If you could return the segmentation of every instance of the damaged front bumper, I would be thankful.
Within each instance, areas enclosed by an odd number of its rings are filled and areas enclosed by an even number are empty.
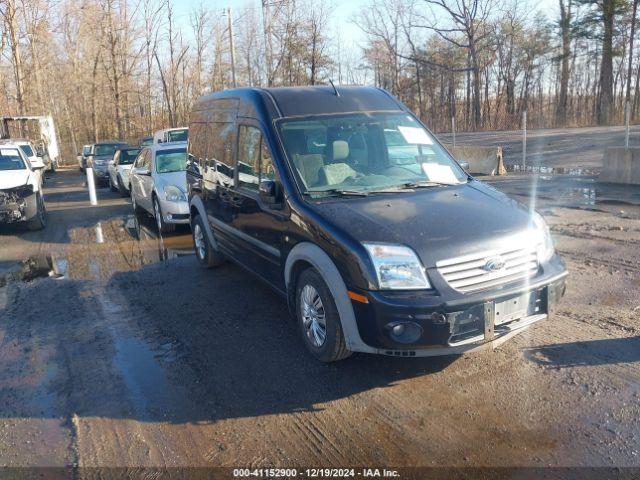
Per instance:
[[[28,220],[34,215],[37,208],[35,194],[31,185],[26,185],[10,189],[0,190],[0,223],[14,223]]]
[[[498,345],[535,323],[552,316],[556,305],[565,293],[565,284],[567,273],[562,262],[558,258],[552,265],[548,265],[544,273],[529,281],[471,295],[460,294],[443,296],[436,293],[408,292],[366,292],[367,302],[352,302],[360,336],[365,345],[356,350],[392,356],[415,357],[460,354]]]

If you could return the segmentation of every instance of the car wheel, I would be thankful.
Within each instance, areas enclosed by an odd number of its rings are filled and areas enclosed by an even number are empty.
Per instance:
[[[160,233],[169,233],[175,231],[175,224],[166,223],[163,217],[161,208],[159,202],[155,196],[153,197],[154,217],[156,221],[157,228]]]
[[[141,214],[142,212],[141,208],[138,205],[134,194],[132,193],[131,197],[133,210],[136,215]]]
[[[117,192],[117,186],[113,184],[111,176],[111,174],[109,174],[108,177],[108,185],[111,191],[115,192],[116,190]]]
[[[119,192],[122,197],[125,197],[129,195],[129,192],[126,187],[125,187],[121,177],[119,175],[117,178],[117,187]]]
[[[202,218],[197,214],[192,221],[192,233],[194,244],[194,249],[198,260],[201,265],[206,268],[211,268],[216,267],[224,263],[224,256],[212,246],[206,233],[205,227]]]
[[[40,230],[46,228],[46,208],[41,194],[37,192],[36,202],[37,204],[36,215],[32,218],[27,221],[27,228],[32,231]]]
[[[317,359],[323,362],[333,362],[347,358],[352,353],[347,349],[342,330],[340,317],[332,294],[322,277],[315,269],[309,268],[301,273],[296,284],[296,317],[304,343],[308,351]]]

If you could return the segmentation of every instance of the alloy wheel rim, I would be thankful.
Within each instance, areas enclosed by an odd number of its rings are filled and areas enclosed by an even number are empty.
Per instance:
[[[314,347],[319,348],[323,346],[326,340],[326,314],[322,300],[316,289],[311,285],[305,285],[301,291],[300,296],[301,301],[300,305],[303,324],[307,338]]]
[[[204,236],[202,230],[197,223],[194,228],[194,241],[197,253],[200,259],[204,259],[205,253]]]

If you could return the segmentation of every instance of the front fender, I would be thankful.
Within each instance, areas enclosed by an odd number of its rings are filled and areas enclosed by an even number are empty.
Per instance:
[[[312,265],[321,275],[332,294],[340,317],[341,324],[347,348],[352,351],[376,353],[375,349],[364,343],[359,333],[353,309],[346,286],[336,266],[326,252],[316,245],[308,242],[303,242],[296,245],[290,252],[287,257],[284,271],[286,288],[289,293],[296,286],[292,284],[292,273],[296,262],[303,261]]]
[[[210,243],[215,250],[218,246],[209,221],[208,217],[206,213],[206,209],[202,200],[199,196],[193,196],[190,201],[190,209],[191,223],[193,220],[193,210],[197,211],[198,215],[203,219],[204,226],[207,237]]]

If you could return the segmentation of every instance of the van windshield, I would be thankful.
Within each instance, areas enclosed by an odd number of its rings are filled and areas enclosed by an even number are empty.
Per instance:
[[[310,117],[302,119],[285,119],[279,123],[279,129],[288,158],[303,187],[303,192],[317,196],[343,191],[369,193],[392,191],[423,186],[459,184],[467,182],[467,175],[451,157],[415,119],[405,113],[364,113],[358,114]]]

